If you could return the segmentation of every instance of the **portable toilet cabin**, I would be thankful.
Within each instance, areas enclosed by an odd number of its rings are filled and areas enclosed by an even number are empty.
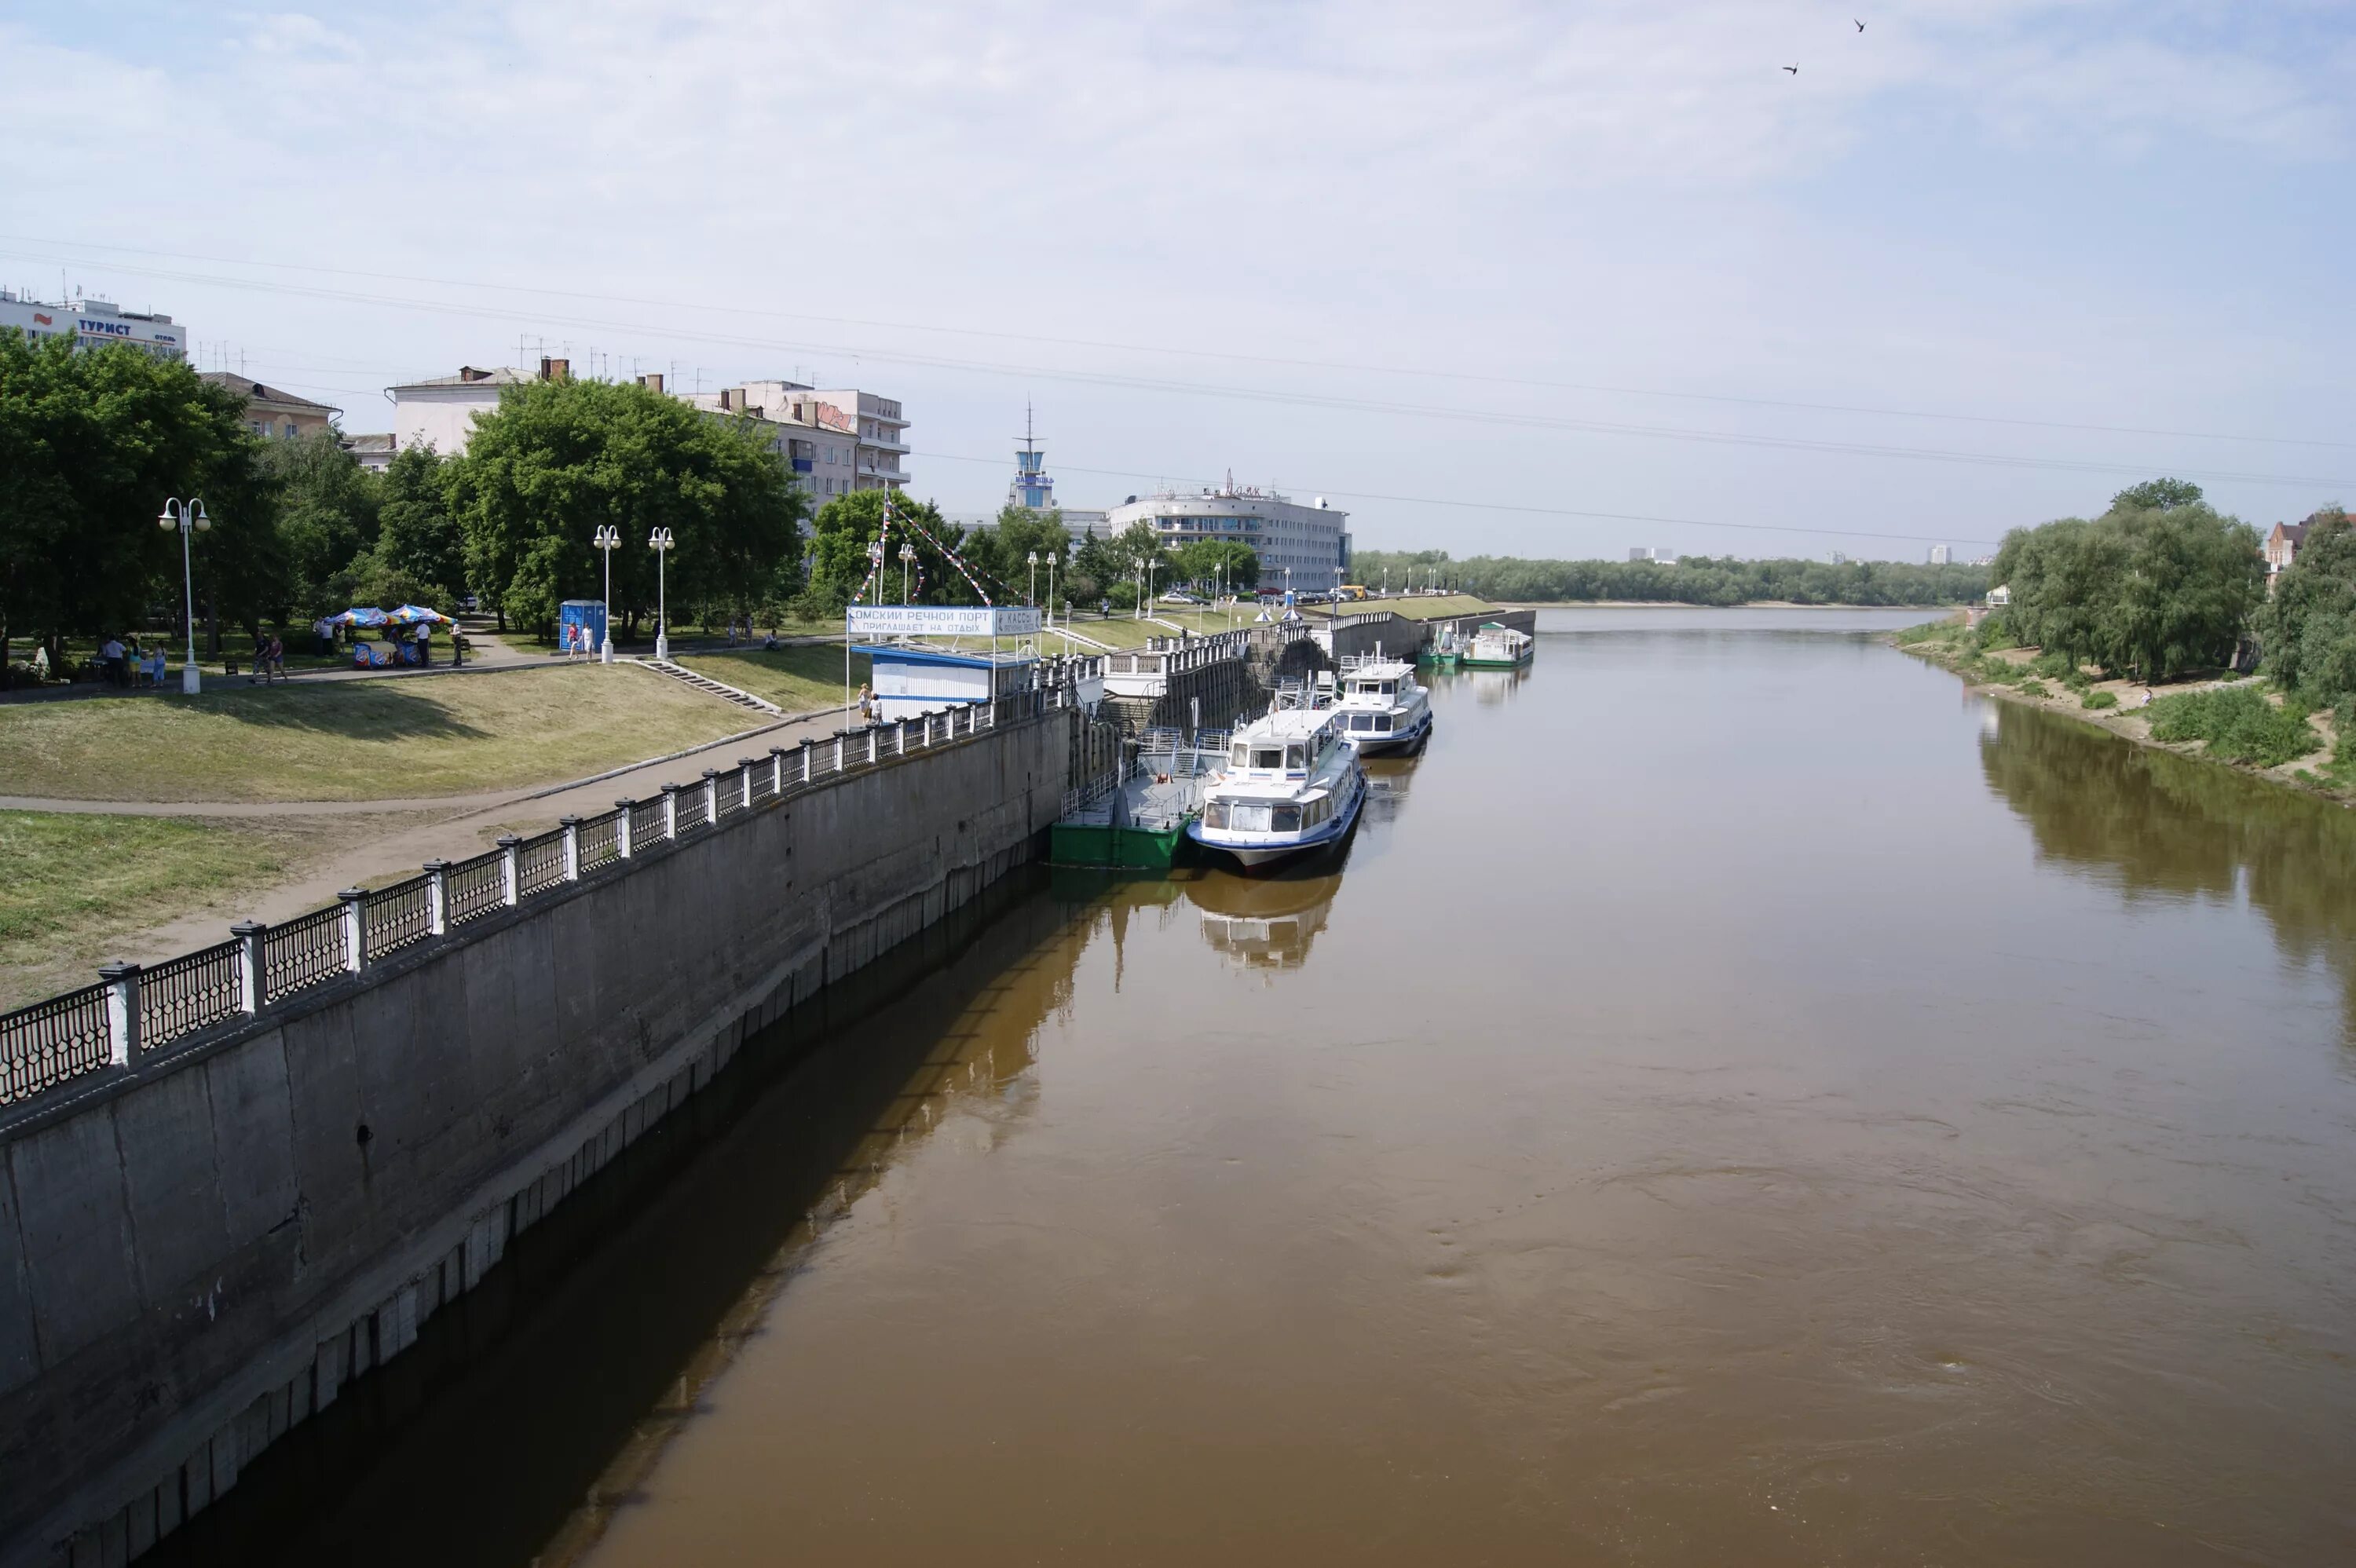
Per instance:
[[[860,645],[856,650],[871,657],[873,688],[879,701],[880,718],[888,723],[1028,690],[1035,681],[1038,657],[1032,652],[954,651],[906,644]]]
[[[562,603],[560,609],[559,645],[561,648],[569,645],[572,641],[570,629],[578,626],[585,628],[588,634],[586,646],[593,653],[601,646],[605,638],[607,613],[604,601],[572,600]]]

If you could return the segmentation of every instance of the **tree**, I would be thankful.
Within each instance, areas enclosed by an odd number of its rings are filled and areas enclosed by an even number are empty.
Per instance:
[[[60,656],[63,635],[134,627],[157,612],[177,626],[183,603],[181,540],[155,525],[164,499],[201,497],[213,524],[191,548],[197,599],[215,615],[256,615],[283,592],[274,496],[259,466],[260,443],[245,425],[238,399],[200,380],[184,363],[157,359],[128,345],[85,351],[63,337],[35,345],[15,331],[0,331],[0,670],[11,639],[30,634]]]
[[[593,539],[601,525],[616,528],[625,542],[613,555],[613,606],[629,636],[658,599],[658,566],[645,542],[655,528],[670,528],[675,545],[665,565],[668,592],[687,603],[720,603],[747,611],[771,591],[779,567],[792,558],[809,503],[785,464],[744,420],[718,419],[637,384],[564,380],[506,388],[497,411],[479,419],[466,452],[450,462],[447,494],[464,539],[465,575],[500,616],[547,634],[563,598],[599,593],[604,573]]]
[[[2265,666],[2276,680],[2319,706],[2332,706],[2345,728],[2350,698],[2356,697],[2356,526],[2343,508],[2334,506],[2309,517],[2307,535],[2290,566],[2276,578],[2274,592],[2257,614],[2256,628]]]
[[[448,464],[428,445],[412,445],[399,452],[380,476],[380,531],[373,571],[380,578],[398,575],[415,584],[424,597],[412,601],[446,609],[454,607],[466,587],[464,531],[450,505]]]
[[[373,479],[341,445],[335,431],[323,428],[295,438],[264,442],[265,465],[281,496],[281,527],[293,603],[312,617],[348,606],[348,586],[337,579],[376,543],[379,528],[379,489]]]
[[[2167,477],[2139,483],[2119,492],[2113,497],[2110,510],[2114,512],[2168,510],[2201,502],[2204,493],[2197,484]]]
[[[1180,579],[1208,589],[1221,582],[1230,591],[1248,592],[1258,585],[1261,569],[1257,552],[1237,540],[1201,539],[1193,541],[1173,552]]]
[[[1063,592],[1073,563],[1071,540],[1059,510],[1044,512],[1010,504],[1002,507],[993,526],[969,538],[962,552],[1027,599],[1033,597],[1033,581],[1035,574],[1037,597],[1043,600],[1050,586],[1046,560],[1051,554],[1057,558],[1055,588]],[[1035,573],[1030,562],[1034,555],[1039,562]]]
[[[902,589],[900,549],[906,545],[916,552],[908,573],[911,595],[916,603],[979,604],[985,592],[995,603],[1020,603],[1023,591],[968,556],[961,530],[945,521],[933,503],[914,501],[895,492],[871,489],[835,497],[820,508],[814,521],[809,551],[809,583],[797,607],[814,620],[838,615],[869,581],[872,563],[871,549],[884,531],[887,498],[892,516],[883,565],[863,603],[898,603]],[[962,571],[948,551],[966,563]]]
[[[1991,574],[2010,590],[2004,628],[2019,641],[2148,681],[2228,663],[2264,592],[2264,567],[2254,529],[2206,506],[2194,485],[2161,479],[2120,492],[2110,510],[2093,521],[2071,518],[2008,533]]]

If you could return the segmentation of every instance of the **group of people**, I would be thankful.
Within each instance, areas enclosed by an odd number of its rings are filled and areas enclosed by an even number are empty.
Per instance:
[[[102,677],[108,685],[125,689],[142,686],[161,686],[166,675],[166,653],[161,642],[143,653],[135,637],[127,642],[110,634],[101,645],[100,662]],[[46,649],[37,654],[36,674],[46,678]]]
[[[284,645],[283,640],[274,635],[256,633],[252,672],[248,683],[272,684],[278,680],[289,678],[284,664]]]

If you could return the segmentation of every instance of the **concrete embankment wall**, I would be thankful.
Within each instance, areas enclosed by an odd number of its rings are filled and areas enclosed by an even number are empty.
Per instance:
[[[385,959],[0,1130],[0,1564],[127,1561],[235,1482],[240,1467],[359,1377],[413,1342],[419,1323],[498,1264],[507,1243],[725,1066],[747,1034],[927,926],[1032,856],[1068,786],[1075,713],[1060,711],[807,790]]]

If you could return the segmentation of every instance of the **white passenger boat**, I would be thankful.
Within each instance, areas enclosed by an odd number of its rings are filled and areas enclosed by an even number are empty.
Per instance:
[[[1379,655],[1344,657],[1340,667],[1340,694],[1333,707],[1337,720],[1346,737],[1364,754],[1412,750],[1429,736],[1433,721],[1428,691],[1417,682],[1412,664]]]
[[[1202,813],[1188,827],[1189,837],[1204,848],[1225,851],[1247,868],[1260,867],[1340,841],[1355,825],[1365,795],[1365,777],[1355,749],[1340,731],[1334,709],[1282,707],[1237,731],[1230,741],[1228,766],[1206,784]]]
[[[1458,662],[1461,668],[1515,668],[1533,661],[1536,639],[1528,634],[1496,623],[1484,623],[1461,651]]]

